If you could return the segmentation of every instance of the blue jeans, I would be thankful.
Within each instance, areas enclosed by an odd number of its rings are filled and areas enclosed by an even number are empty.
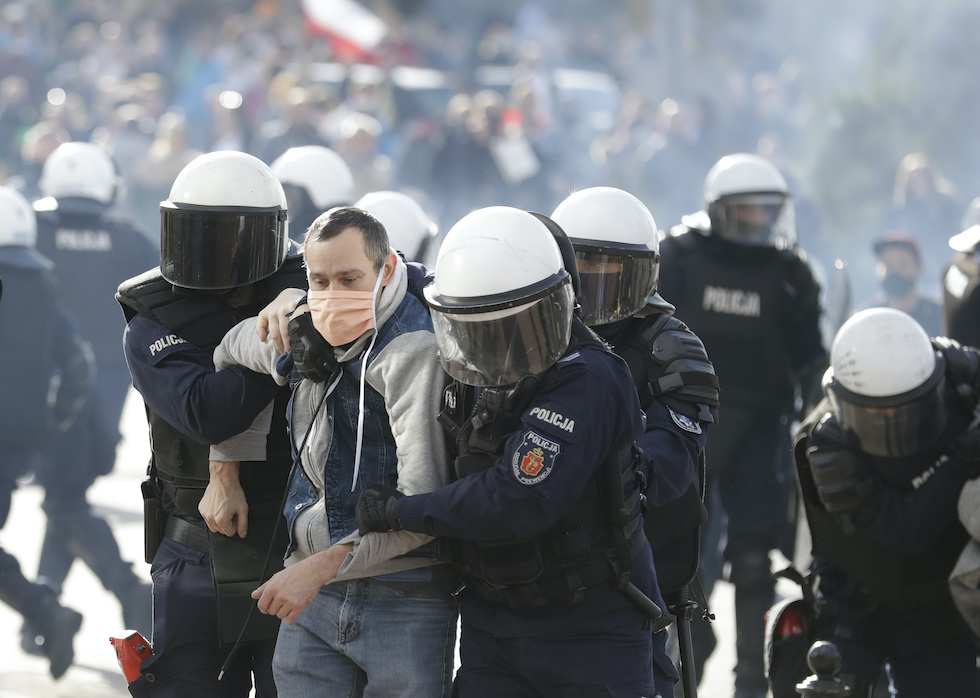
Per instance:
[[[368,578],[325,585],[292,626],[282,624],[274,653],[273,668],[279,698],[308,698],[312,696],[437,698],[450,696],[453,668],[458,611],[455,599],[448,594],[433,595],[428,585],[408,583],[384,583]]]

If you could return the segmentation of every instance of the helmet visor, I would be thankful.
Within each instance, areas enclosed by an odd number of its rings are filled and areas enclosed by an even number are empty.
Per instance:
[[[761,246],[770,246],[782,249],[792,248],[797,242],[794,207],[791,197],[783,193],[752,193],[729,195],[719,199],[714,205],[722,208],[721,225],[717,232],[721,238],[741,244]]]
[[[580,298],[583,320],[589,326],[601,325],[631,316],[646,305],[649,298],[656,292],[659,274],[659,253],[649,249],[633,250],[574,241],[575,254],[580,283]]]
[[[191,289],[216,290],[245,286],[267,277],[278,269],[285,258],[288,246],[285,210],[240,208],[217,211],[213,209],[196,209],[185,205],[179,209],[167,203],[161,205],[161,271],[164,278],[177,286]]]
[[[469,385],[487,387],[512,385],[525,376],[539,374],[551,366],[562,356],[569,344],[574,294],[567,275],[561,283],[549,289],[541,296],[524,304],[503,309],[489,307],[479,310],[433,305],[431,313],[441,362],[445,370],[455,379]]]
[[[855,394],[830,377],[827,393],[833,411],[840,424],[855,434],[862,452],[881,457],[897,457],[915,454],[930,446],[942,433],[946,423],[947,411],[945,397],[944,362],[939,361],[935,372],[925,384],[906,394],[889,398],[871,398]]]

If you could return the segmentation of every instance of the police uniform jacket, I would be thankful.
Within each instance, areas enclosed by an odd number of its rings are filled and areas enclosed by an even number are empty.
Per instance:
[[[432,493],[399,498],[395,514],[403,529],[472,541],[518,541],[546,534],[549,530],[560,530],[574,507],[597,487],[600,465],[612,453],[626,449],[643,433],[645,425],[630,372],[622,359],[595,345],[586,344],[571,352],[539,376],[541,383],[520,417],[519,428],[506,437],[501,454],[487,469],[468,475]],[[590,631],[609,626],[645,627],[649,619],[609,582],[587,587],[583,600],[577,603],[555,602],[538,607],[512,608],[485,600],[475,593],[464,592],[460,600],[466,622],[499,636],[541,636]],[[639,554],[632,561],[632,583],[663,608],[649,545],[644,538]],[[602,519],[603,512],[595,511],[595,519]]]

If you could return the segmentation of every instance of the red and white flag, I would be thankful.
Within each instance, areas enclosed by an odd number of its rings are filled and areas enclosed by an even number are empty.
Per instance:
[[[336,58],[343,62],[350,62],[370,60],[372,56],[389,31],[383,20],[366,8],[354,0],[302,0],[301,6],[309,28],[329,38],[333,46]]]

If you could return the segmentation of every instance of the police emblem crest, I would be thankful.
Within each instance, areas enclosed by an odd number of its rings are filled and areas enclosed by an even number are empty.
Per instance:
[[[702,429],[701,424],[684,415],[676,413],[675,411],[668,407],[668,410],[675,424],[682,429],[691,433],[698,434],[702,434]]]
[[[531,485],[542,482],[552,471],[562,448],[558,442],[546,438],[531,430],[526,432],[520,445],[515,451],[512,458],[512,470],[517,480],[522,484]]]

